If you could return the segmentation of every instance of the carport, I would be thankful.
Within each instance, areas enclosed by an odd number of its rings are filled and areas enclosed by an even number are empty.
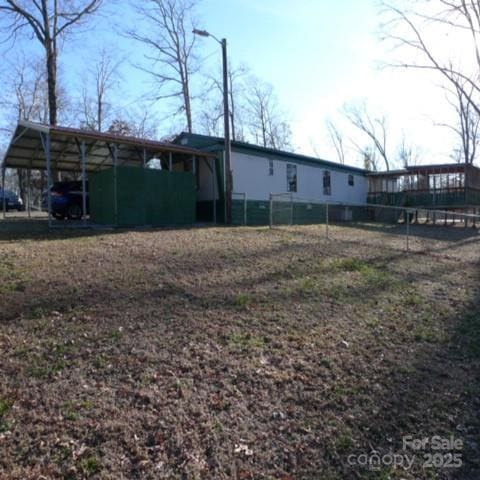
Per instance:
[[[46,170],[47,192],[53,186],[53,172],[75,172],[80,175],[82,188],[82,218],[79,226],[92,226],[86,214],[87,210],[87,190],[86,186],[87,176],[110,169],[113,182],[111,190],[113,198],[108,200],[116,211],[119,205],[117,183],[117,176],[123,167],[140,167],[146,169],[151,168],[152,160],[156,163],[157,169],[168,172],[187,172],[195,176],[196,191],[208,189],[208,196],[211,200],[211,220],[216,224],[217,216],[217,201],[219,197],[219,190],[223,184],[221,169],[215,154],[166,142],[155,141],[128,136],[21,121],[17,126],[2,163],[2,189],[5,190],[5,172],[7,168],[22,169],[27,170],[27,199],[30,199],[31,186],[29,172],[33,170]],[[52,215],[52,201],[50,193],[47,197],[48,222],[50,227],[57,226],[61,222],[55,222]],[[4,195],[2,210],[4,219],[6,208]],[[30,217],[30,201],[27,200],[27,210]],[[198,174],[201,168],[204,175]],[[200,178],[204,184],[200,185]]]

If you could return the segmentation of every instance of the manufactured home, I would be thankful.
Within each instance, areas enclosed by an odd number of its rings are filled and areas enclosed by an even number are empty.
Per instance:
[[[227,218],[226,205],[225,147],[223,138],[187,133],[180,134],[171,142],[160,142],[119,135],[25,122],[19,122],[2,163],[3,183],[6,168],[46,171],[47,183],[53,188],[54,176],[66,171],[66,178],[73,176],[81,186],[76,210],[80,212],[81,225],[99,224],[117,226],[164,225],[189,225],[199,222],[225,223]],[[480,207],[480,168],[461,164],[425,165],[384,172],[369,172],[364,169],[307,156],[237,141],[231,142],[232,195],[232,220],[234,224],[263,225],[270,223],[316,223],[325,221],[328,207],[328,218],[334,221],[377,220],[384,206],[393,206],[391,222],[399,221],[398,207],[420,207],[433,209],[477,212]],[[49,225],[57,225],[55,206],[60,199],[51,194],[43,207],[49,212]],[[30,187],[28,187],[26,207],[30,214]],[[4,218],[6,206],[3,201]]]
[[[367,198],[368,188],[367,170],[298,154],[271,149],[243,142],[234,141],[231,145],[231,165],[233,181],[233,202],[232,213],[234,223],[265,224],[269,222],[271,194],[291,194],[297,209],[304,207],[302,216],[304,223],[318,219],[318,212],[314,207],[319,204],[345,202],[364,204]],[[199,166],[199,202],[198,215],[200,219],[207,220],[211,218],[212,192],[216,192],[218,219],[224,218],[224,184],[223,161],[220,161],[221,170],[217,172],[218,188],[212,189],[212,177],[207,164]],[[224,142],[223,138],[194,134],[182,133],[173,141],[181,146],[214,153],[222,160],[224,153]]]

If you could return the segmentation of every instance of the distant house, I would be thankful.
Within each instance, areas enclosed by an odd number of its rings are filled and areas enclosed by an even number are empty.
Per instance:
[[[366,203],[368,189],[367,170],[316,158],[235,141],[231,144],[232,154],[231,162],[233,181],[233,223],[243,223],[244,208],[240,208],[242,202],[247,204],[247,213],[246,224],[266,224],[269,220],[269,204],[270,194],[291,194],[297,204],[306,204],[304,215],[306,223],[311,211],[313,220],[316,213],[309,204],[316,202],[321,203],[332,202]],[[223,138],[194,134],[182,133],[173,141],[181,146],[218,153],[220,168],[218,175],[218,187],[215,191],[218,202],[217,213],[221,221],[223,216],[224,185],[223,164],[224,142]],[[198,217],[207,220],[209,216],[213,198],[212,177],[207,165],[199,165],[199,189],[198,196],[199,204]]]

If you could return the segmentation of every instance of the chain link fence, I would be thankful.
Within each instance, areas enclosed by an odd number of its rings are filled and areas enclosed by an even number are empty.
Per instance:
[[[325,226],[325,236],[330,239],[334,234],[332,227],[334,225],[337,233],[342,226],[355,226],[370,231],[372,241],[376,239],[381,241],[382,235],[394,235],[400,240],[406,250],[428,250],[439,240],[478,235],[480,226],[480,215],[457,210],[438,210],[418,207],[394,206],[340,202],[323,202],[299,197],[292,194],[270,194],[270,227],[320,224]]]

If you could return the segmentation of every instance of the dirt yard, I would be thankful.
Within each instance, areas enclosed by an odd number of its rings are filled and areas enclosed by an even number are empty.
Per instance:
[[[282,479],[480,479],[480,237],[475,229],[416,227],[410,255],[406,255],[400,226],[388,229],[331,227],[328,241],[323,227],[267,228],[210,228],[123,232],[33,231],[16,226],[0,229],[0,479]],[[462,447],[435,450],[430,443],[423,450],[403,449],[403,437],[418,439],[437,437],[461,441]],[[387,459],[414,458],[412,468],[392,465]],[[432,466],[427,465],[432,453],[437,453]]]

